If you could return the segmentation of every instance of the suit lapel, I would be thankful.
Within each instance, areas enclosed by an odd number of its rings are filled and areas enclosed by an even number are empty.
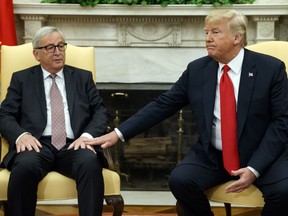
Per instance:
[[[66,66],[64,66],[63,73],[64,73],[65,83],[66,93],[67,97],[67,101],[69,109],[69,113],[71,117],[72,116],[73,110],[73,106],[75,98],[75,93],[76,89],[75,84],[75,79],[73,78],[74,74],[74,71],[68,67]]]
[[[40,106],[44,116],[47,118],[47,110],[45,94],[44,86],[43,73],[40,65],[34,68],[33,69],[31,74],[32,88],[34,88],[34,92],[38,101],[39,101]]]
[[[207,134],[210,139],[211,137],[212,128],[211,126],[213,123],[213,117],[215,100],[215,96],[217,81],[217,76],[218,64],[216,61],[212,61],[212,62],[208,64],[204,71],[204,79],[203,96],[204,110],[206,126],[208,134]]]
[[[251,101],[253,90],[254,83],[257,73],[254,67],[255,65],[251,59],[252,58],[249,51],[245,50],[245,52],[242,69],[240,81],[238,97],[237,112],[238,135],[238,140],[241,135],[247,116]]]

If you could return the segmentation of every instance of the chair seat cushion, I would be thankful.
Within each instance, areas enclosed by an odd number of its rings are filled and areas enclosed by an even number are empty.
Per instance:
[[[48,173],[43,180],[39,183],[37,197],[38,195],[38,200],[54,200],[69,199],[73,199],[77,198],[77,193],[75,181],[73,179],[66,177],[59,173],[53,171]],[[115,172],[107,169],[103,169],[103,175],[105,188],[104,192],[105,196],[116,195],[120,195],[120,179],[119,175]],[[0,169],[0,200],[7,200],[7,190],[10,173],[7,169]]]
[[[228,181],[230,182],[227,182],[211,188],[205,191],[205,195],[206,194],[208,199],[215,202],[227,203],[241,205],[249,206],[262,207],[264,206],[264,200],[262,194],[258,188],[256,186],[252,185],[250,187],[243,191],[239,193],[225,193],[225,188],[230,184],[234,182],[232,181]]]
[[[77,198],[77,195],[76,184],[74,180],[54,171],[48,173],[45,177],[39,184],[37,194],[37,200],[55,200],[68,199],[72,199]]]

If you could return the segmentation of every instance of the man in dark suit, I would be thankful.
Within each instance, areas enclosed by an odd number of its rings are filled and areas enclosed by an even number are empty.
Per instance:
[[[208,55],[191,62],[180,78],[171,89],[151,102],[109,134],[85,142],[92,145],[100,145],[105,148],[114,144],[120,139],[127,140],[149,128],[175,113],[184,106],[189,105],[197,125],[199,138],[182,161],[171,173],[169,183],[171,191],[183,208],[186,216],[209,216],[213,215],[208,201],[203,192],[206,189],[232,179],[238,180],[227,187],[227,192],[239,192],[254,184],[261,190],[265,199],[265,205],[262,211],[262,216],[288,216],[287,204],[288,194],[288,152],[287,148],[288,136],[288,84],[284,63],[277,59],[269,56],[246,50],[246,36],[247,21],[245,16],[234,10],[214,10],[205,19],[206,44]],[[236,128],[227,135],[235,134],[236,154],[224,167],[224,133],[231,128],[221,129],[227,125],[223,124],[226,115],[220,110],[232,107],[227,105],[222,106],[222,95],[227,89],[222,92],[220,88],[220,81],[224,72],[232,82],[234,107],[236,103],[237,112],[234,110]],[[233,168],[227,168],[234,158],[238,158]],[[229,65],[228,72],[222,71],[222,65]],[[230,141],[228,146],[234,142]]]
[[[35,216],[38,184],[48,172],[54,170],[76,180],[78,195],[79,212],[81,216],[89,216],[102,215],[104,188],[102,172],[102,167],[106,166],[107,162],[100,147],[95,148],[85,144],[82,139],[96,137],[101,135],[105,132],[109,120],[109,116],[101,98],[98,93],[91,72],[70,66],[65,65],[65,56],[66,44],[62,32],[53,27],[44,27],[37,31],[33,39],[33,54],[40,64],[13,74],[6,98],[1,104],[0,115],[0,133],[9,141],[9,151],[3,161],[2,166],[8,168],[11,172],[8,188],[8,210],[9,216]],[[64,114],[57,119],[62,119],[63,131],[59,127],[55,132],[54,110],[54,98],[50,97],[50,90],[53,83],[57,86],[61,107],[57,112]],[[61,130],[64,135],[62,141],[56,145],[56,141],[52,140],[58,136]],[[72,142],[76,149],[67,149]]]

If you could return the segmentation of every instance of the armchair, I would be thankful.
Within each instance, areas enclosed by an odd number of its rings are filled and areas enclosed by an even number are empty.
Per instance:
[[[17,46],[1,46],[1,101],[5,98],[8,86],[9,86],[11,77],[13,72],[32,66],[39,63],[34,58],[32,51],[32,43],[28,43]],[[55,200],[76,199],[77,197],[76,185],[74,180],[66,177],[56,172],[51,172],[39,183],[38,190],[37,199],[42,201]],[[113,206],[113,216],[121,216],[124,208],[124,202],[120,192],[120,177],[115,171],[108,169],[103,169],[104,185],[104,198],[107,205]],[[95,80],[95,56],[93,47],[79,47],[68,44],[66,52],[66,63],[73,66],[83,68],[92,72]],[[0,169],[0,208],[3,207],[4,211],[4,215],[7,215],[7,189],[10,172],[6,169]],[[8,150],[8,142],[2,137],[0,147],[0,156],[1,162]],[[107,158],[110,168],[113,164],[109,155],[109,150],[104,150],[104,153]]]

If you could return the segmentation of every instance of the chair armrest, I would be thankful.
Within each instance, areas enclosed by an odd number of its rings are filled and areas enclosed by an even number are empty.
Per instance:
[[[113,159],[110,149],[110,147],[109,147],[105,149],[103,149],[103,151],[104,155],[107,160],[108,164],[108,169],[114,171],[116,171],[116,169]],[[113,130],[108,126],[106,129],[106,134],[111,132]]]
[[[108,169],[115,171],[116,170],[115,166],[111,153],[110,148],[106,148],[108,149],[103,149],[103,151],[104,155],[107,160],[108,164]]]
[[[0,164],[2,161],[2,137],[0,134]],[[1,41],[0,43],[1,45]]]

